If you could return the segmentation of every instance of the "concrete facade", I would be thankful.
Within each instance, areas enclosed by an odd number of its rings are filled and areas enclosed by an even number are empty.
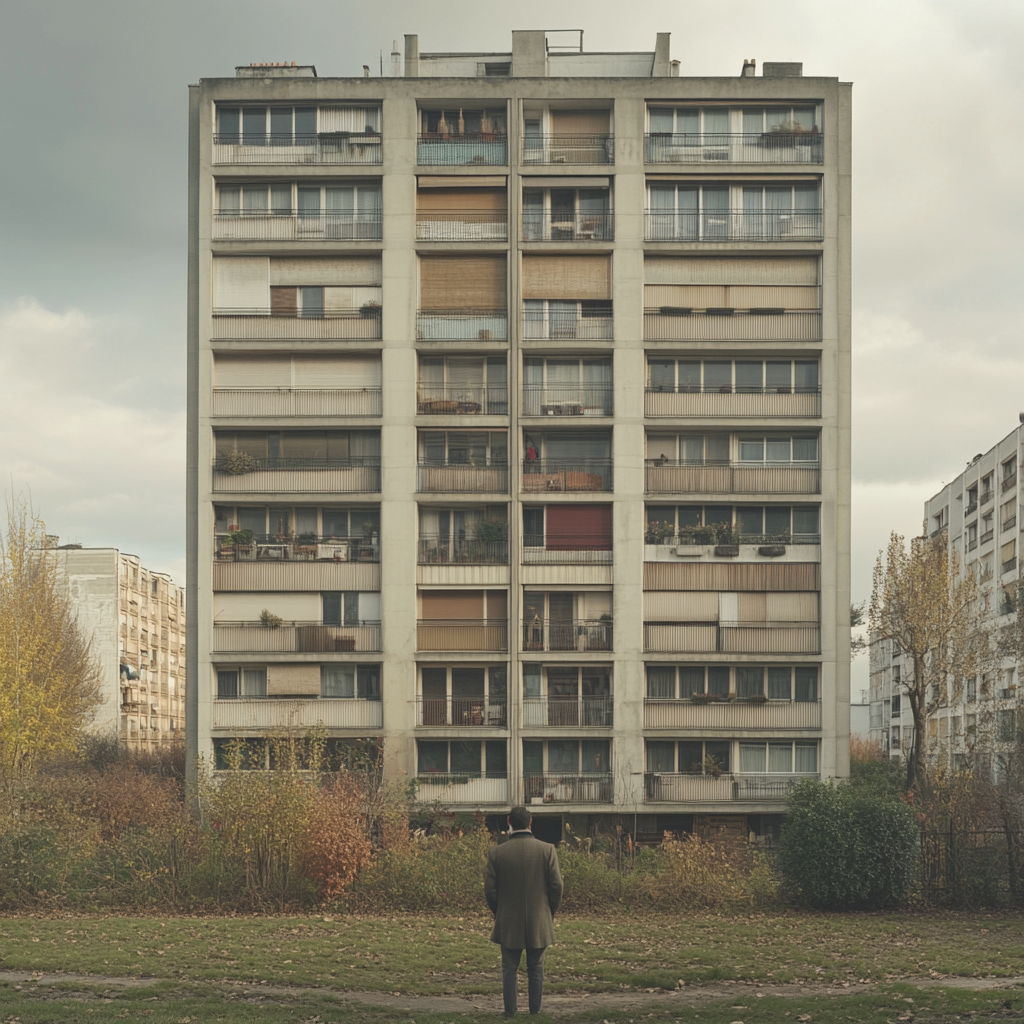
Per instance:
[[[850,257],[850,87],[831,78],[680,78],[663,34],[650,54],[555,52],[543,33],[515,33],[510,54],[425,54],[406,36],[403,78],[286,77],[254,67],[191,87],[189,291],[189,744],[207,758],[228,740],[323,724],[336,741],[382,736],[386,773],[421,779],[420,798],[490,812],[527,799],[555,820],[628,814],[640,830],[778,814],[795,778],[847,775],[849,723]],[[348,454],[332,462],[324,446],[300,465],[281,454],[295,431],[318,431]],[[340,415],[307,405],[317,372],[336,409],[357,375],[370,403]],[[727,670],[695,702],[681,671],[699,666]],[[258,108],[282,129],[276,147],[258,141]],[[488,555],[478,525],[483,518],[508,524]],[[465,359],[497,360],[490,392]],[[580,533],[599,521],[600,538],[567,539],[565,523],[577,515]],[[338,302],[340,313],[286,311],[304,302]],[[672,507],[671,536],[650,523]],[[469,744],[479,744],[480,771],[468,771]],[[243,360],[278,360],[273,375]],[[469,299],[452,299],[460,274]]]

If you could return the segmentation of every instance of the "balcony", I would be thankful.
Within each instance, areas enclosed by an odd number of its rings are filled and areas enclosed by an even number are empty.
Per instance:
[[[1017,480],[1017,473],[1015,472],[1006,477],[1001,482],[1001,492],[1004,493],[1016,486]]]
[[[994,491],[988,490],[983,492],[980,499],[980,504],[983,505],[987,503],[992,500],[994,495]]]
[[[416,238],[421,241],[508,241],[508,224],[507,213],[503,211],[452,210],[448,211],[417,211]]]
[[[505,385],[477,385],[461,386],[450,384],[440,384],[420,383],[417,388],[417,413],[421,415],[485,415],[508,416],[508,391]]]
[[[523,138],[522,160],[523,164],[538,164],[609,165],[614,163],[614,136],[606,133],[592,134],[558,134],[528,135]]]
[[[614,336],[612,306],[591,306],[583,311],[577,309],[523,310],[523,341],[557,340],[562,341],[587,341],[612,340]]]
[[[614,783],[611,773],[573,774],[546,773],[528,775],[523,778],[525,800],[528,805],[547,804],[604,804],[611,803],[613,799]]]
[[[417,490],[421,493],[488,493],[503,494],[508,493],[508,465],[475,466],[467,464],[443,462],[439,460],[425,460],[421,459],[418,464]]]
[[[528,535],[523,538],[522,561],[523,565],[613,565],[613,552],[610,546],[611,540],[607,540],[607,549],[596,550],[592,548],[569,549],[545,547],[543,538]]]
[[[614,409],[614,386],[609,384],[560,385],[523,385],[523,416],[612,416]]]
[[[213,240],[245,240],[318,241],[345,240],[380,241],[382,237],[382,218],[380,212],[305,211],[276,210],[272,211],[233,211],[213,214]]]
[[[522,241],[614,241],[614,221],[612,213],[557,212],[534,210],[527,210],[523,212],[522,233]]]
[[[417,624],[417,651],[472,652],[505,652],[508,648],[508,625],[506,619],[418,619]]]
[[[1001,573],[1004,574],[1014,571],[1017,567],[1017,557],[1015,555],[1009,559],[1002,562],[1001,565]]]
[[[969,502],[965,510],[964,515],[968,516],[972,514],[977,511],[978,507],[978,502],[976,498],[974,500]]]
[[[761,388],[747,387],[735,390],[730,386],[706,389],[696,385],[681,385],[675,390],[653,387],[645,388],[645,415],[649,417],[691,417],[712,418],[716,417],[797,418],[819,418],[821,414],[821,388]]]
[[[528,652],[548,651],[579,652],[607,652],[613,650],[613,626],[612,621],[584,619],[565,620],[536,619],[522,623],[522,650]]]
[[[369,307],[365,310],[328,310],[315,316],[277,315],[268,310],[214,310],[211,340],[379,340],[381,336],[381,317],[379,307]]]
[[[644,650],[648,652],[783,654],[820,654],[820,628],[817,623],[799,622],[706,622],[644,622]]]
[[[381,648],[381,627],[379,622],[368,622],[347,626],[331,626],[315,622],[287,622],[277,626],[268,626],[258,622],[215,622],[213,629],[213,651],[217,653],[334,653],[349,652],[379,652]]]
[[[575,728],[611,728],[613,724],[613,697],[540,697],[523,699],[522,728],[568,727]]]
[[[509,804],[509,789],[507,777],[478,777],[443,775],[434,776],[422,775],[416,778],[417,785],[416,798],[420,803],[431,804],[438,803],[445,806],[452,805],[498,805],[506,808]]]
[[[816,463],[769,465],[742,463],[715,463],[659,458],[645,461],[645,488],[648,494],[820,494],[820,465]]]
[[[717,778],[709,775],[654,773],[645,773],[645,802],[715,803],[730,802],[760,802],[784,803],[799,783],[807,778],[818,779],[818,774],[784,775],[736,775],[724,774]]]
[[[312,459],[255,457],[244,453],[231,453],[233,457],[221,456],[213,466],[213,491],[223,493],[330,493],[334,492],[355,493],[374,493],[380,490],[380,456],[355,457],[348,459]]]
[[[469,564],[492,565],[509,565],[509,549],[507,540],[486,541],[473,537],[437,537],[421,535],[418,544],[418,565],[464,565]]]
[[[247,730],[256,729],[275,730],[308,729],[320,726],[329,729],[380,729],[383,723],[382,704],[380,700],[316,698],[305,699],[251,698],[223,699],[215,700],[212,705],[212,730]]]
[[[823,223],[822,210],[779,211],[750,212],[742,211],[699,212],[661,212],[648,209],[645,214],[645,241],[672,241],[717,242],[740,241],[761,242],[784,241],[820,241],[823,237]]]
[[[992,541],[994,537],[994,531],[991,527],[981,534],[979,539],[982,544]]]
[[[417,164],[421,166],[461,166],[466,165],[503,166],[508,164],[507,138],[503,132],[478,132],[457,135],[421,134],[417,136]]]
[[[504,698],[499,700],[480,697],[423,697],[417,698],[417,727],[455,727],[498,728],[503,729],[508,727],[507,702]]]
[[[652,307],[644,310],[644,341],[712,341],[716,340],[785,341],[821,341],[821,311],[789,311],[781,309],[745,310],[726,309],[701,311],[680,307]]]
[[[219,534],[215,547],[215,560],[219,562],[350,562],[354,561],[380,563],[380,544],[366,537],[317,537],[311,534],[298,537],[283,537],[271,535],[254,535],[247,539],[248,531],[236,541],[231,534]]]
[[[581,458],[568,460],[560,459],[545,459],[523,460],[522,491],[528,493],[612,492],[613,476],[613,462],[609,459],[592,459]]]
[[[354,416],[380,416],[382,412],[381,388],[326,389],[264,388],[215,388],[212,395],[211,414],[215,416],[260,417],[269,416],[295,417]]]
[[[763,701],[738,699],[724,700],[671,700],[644,699],[644,728],[751,730],[821,729],[821,702]]]
[[[280,136],[271,134],[261,135],[251,141],[236,133],[213,134],[213,164],[347,164],[372,165],[382,163],[382,139],[378,133],[333,132],[306,136],[289,134]]]
[[[417,312],[416,337],[418,341],[507,341],[507,313],[503,310],[463,310],[421,310]]]
[[[819,164],[823,162],[823,137],[820,132],[810,131],[779,130],[759,133],[713,134],[685,133],[645,133],[645,159],[647,163],[672,164],[719,163]]]

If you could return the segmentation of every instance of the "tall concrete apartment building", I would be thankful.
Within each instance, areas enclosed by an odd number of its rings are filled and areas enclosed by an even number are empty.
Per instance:
[[[923,519],[930,537],[945,537],[950,551],[957,553],[963,572],[974,572],[981,583],[983,607],[989,612],[989,624],[997,630],[1012,623],[1021,579],[1020,558],[1024,512],[1018,476],[1024,449],[1024,424],[1020,425],[986,453],[975,455],[961,474],[925,502]],[[1017,712],[1021,705],[1018,666],[1011,658],[996,659],[979,677],[963,681],[958,688],[959,699],[930,713],[926,722],[925,750],[929,759],[956,768],[971,754],[990,760],[1017,740]],[[871,646],[870,681],[871,738],[895,758],[905,756],[917,741],[910,708],[902,682],[907,673],[907,657],[889,641],[876,641]]]
[[[168,575],[145,569],[137,556],[109,548],[86,548],[67,546],[57,549],[61,567],[66,574],[81,627],[90,638],[101,676],[100,704],[91,723],[94,732],[117,737],[129,749],[148,753],[184,740],[186,656],[185,647],[185,594]]]
[[[803,78],[801,64],[745,64],[734,77],[683,78],[661,33],[652,52],[592,53],[560,34],[521,31],[507,53],[421,53],[413,35],[382,77],[320,78],[312,67],[257,65],[191,87],[189,418],[189,740],[217,764],[232,739],[248,740],[252,766],[272,764],[271,734],[323,726],[334,749],[380,736],[387,775],[418,780],[418,799],[497,815],[511,803],[529,802],[542,835],[622,819],[638,831],[767,828],[796,779],[847,774],[849,718],[850,89],[833,78]]]

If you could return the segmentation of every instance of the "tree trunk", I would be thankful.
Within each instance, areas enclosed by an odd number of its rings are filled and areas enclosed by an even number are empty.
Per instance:
[[[911,700],[911,706],[914,728],[913,746],[910,755],[907,759],[907,776],[906,787],[908,792],[912,791],[920,780],[923,774],[923,747],[925,736],[925,710],[923,705]]]

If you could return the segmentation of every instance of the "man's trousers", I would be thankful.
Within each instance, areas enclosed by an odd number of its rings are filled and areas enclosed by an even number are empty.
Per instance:
[[[501,946],[502,962],[504,1013],[507,1018],[517,1013],[517,981],[523,950]],[[529,1012],[533,1014],[539,1013],[541,1008],[544,974],[543,967],[545,948],[526,949],[528,988]]]

